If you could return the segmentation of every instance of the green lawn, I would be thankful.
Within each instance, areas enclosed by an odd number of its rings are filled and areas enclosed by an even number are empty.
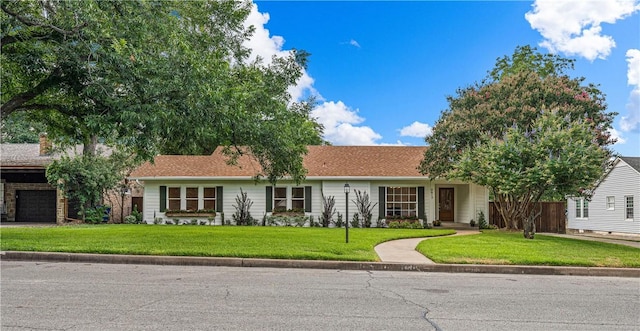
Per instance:
[[[122,254],[150,255],[200,256],[294,259],[325,260],[374,261],[379,260],[373,248],[377,244],[390,240],[403,238],[437,236],[454,233],[454,230],[378,229],[350,229],[350,244],[345,244],[345,229],[276,227],[204,226],[140,225],[83,225],[73,226],[33,228],[0,228],[0,249],[4,250]]]
[[[521,232],[508,232],[496,230],[490,230],[478,235],[469,235],[432,239],[421,242],[416,249],[437,263],[462,264],[492,264],[515,265],[546,265],[610,267],[640,267],[640,249],[619,245],[599,242],[555,237],[536,234],[535,239],[531,240],[524,239]]]

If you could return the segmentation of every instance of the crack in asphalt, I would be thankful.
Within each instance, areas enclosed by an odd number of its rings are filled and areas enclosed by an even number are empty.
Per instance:
[[[375,291],[386,297],[392,297],[384,294],[389,293],[396,297],[400,298],[404,303],[413,305],[420,308],[424,310],[423,318],[437,331],[444,331],[434,322],[426,315],[430,312],[429,308],[418,303],[408,299],[403,295],[391,290],[378,288],[374,286],[371,282],[375,279],[372,271],[366,271],[369,276],[368,280],[366,281],[367,285],[367,289]]]

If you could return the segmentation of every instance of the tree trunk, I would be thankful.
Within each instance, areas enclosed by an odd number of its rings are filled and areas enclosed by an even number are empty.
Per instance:
[[[93,135],[84,139],[83,146],[83,150],[82,157],[93,157],[96,155],[97,145],[97,136]],[[99,203],[101,199],[98,199],[98,201],[94,201],[91,199],[86,201],[85,200],[83,216],[83,221],[85,221],[85,215],[87,210],[95,206]]]

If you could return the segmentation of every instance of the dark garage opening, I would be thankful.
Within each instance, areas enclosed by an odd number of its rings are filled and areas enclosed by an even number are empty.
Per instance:
[[[16,222],[47,222],[56,223],[56,190],[18,190],[16,193]]]

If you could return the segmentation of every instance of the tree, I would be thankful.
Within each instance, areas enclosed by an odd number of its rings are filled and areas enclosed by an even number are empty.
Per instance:
[[[546,192],[552,191],[564,195],[574,194],[591,185],[601,176],[607,163],[608,151],[594,142],[594,132],[592,123],[587,120],[571,121],[568,116],[561,117],[557,111],[542,111],[529,130],[525,130],[516,126],[509,128],[502,139],[492,138],[475,148],[465,149],[450,176],[485,186],[491,189],[501,215],[509,222],[508,227],[517,229],[519,220],[523,223],[524,238],[533,239],[536,230],[534,221],[542,211],[533,207]]]
[[[59,159],[53,161],[46,170],[46,176],[49,182],[64,192],[68,199],[78,203],[83,219],[94,209],[102,205],[102,197],[110,190],[118,186],[134,167],[133,157],[114,150],[110,155],[95,154],[69,155],[64,155]]]
[[[498,59],[496,66],[483,81],[472,86],[458,89],[455,96],[448,97],[449,108],[443,111],[434,127],[432,135],[425,138],[429,146],[420,167],[420,171],[432,179],[439,177],[446,178],[465,178],[473,182],[472,178],[463,176],[459,168],[461,158],[468,150],[477,149],[491,142],[495,144],[507,137],[507,131],[518,128],[523,133],[534,131],[543,112],[551,112],[571,123],[589,123],[591,135],[589,141],[593,140],[598,147],[610,155],[607,147],[614,142],[607,131],[610,127],[616,113],[606,112],[606,105],[603,93],[593,84],[584,84],[585,78],[571,78],[564,72],[573,68],[573,61],[553,55],[542,55],[529,47],[518,47],[512,56]],[[521,196],[511,198],[495,196],[497,202],[510,200],[517,201],[527,204],[536,202],[539,198],[528,200]],[[514,219],[516,212],[512,211],[502,214],[510,228],[517,224]],[[520,168],[513,164],[503,164],[508,170],[517,172]],[[490,187],[494,192],[503,192],[495,187]],[[556,183],[552,183],[545,188],[553,188]],[[566,183],[575,189],[574,183]],[[598,178],[590,177],[592,183]],[[596,162],[600,167],[604,162]]]
[[[28,114],[22,112],[18,112],[10,115],[5,118],[2,118],[0,126],[0,140],[4,143],[39,143],[39,134],[45,131],[45,125],[41,123],[33,121],[27,116]]]
[[[48,135],[59,145],[83,144],[85,153],[93,154],[98,141],[128,152],[141,160],[150,160],[159,153],[208,154],[218,146],[244,146],[243,153],[249,153],[260,161],[267,177],[273,180],[287,173],[297,180],[305,176],[300,154],[307,143],[319,140],[321,128],[308,117],[307,106],[293,103],[286,91],[301,75],[306,53],[293,53],[287,58],[274,59],[268,66],[259,62],[245,63],[250,51],[241,45],[253,31],[242,26],[252,6],[250,2],[226,1],[76,1],[64,0],[36,1],[8,1],[0,4],[2,23],[2,117],[23,111],[47,124]]]

